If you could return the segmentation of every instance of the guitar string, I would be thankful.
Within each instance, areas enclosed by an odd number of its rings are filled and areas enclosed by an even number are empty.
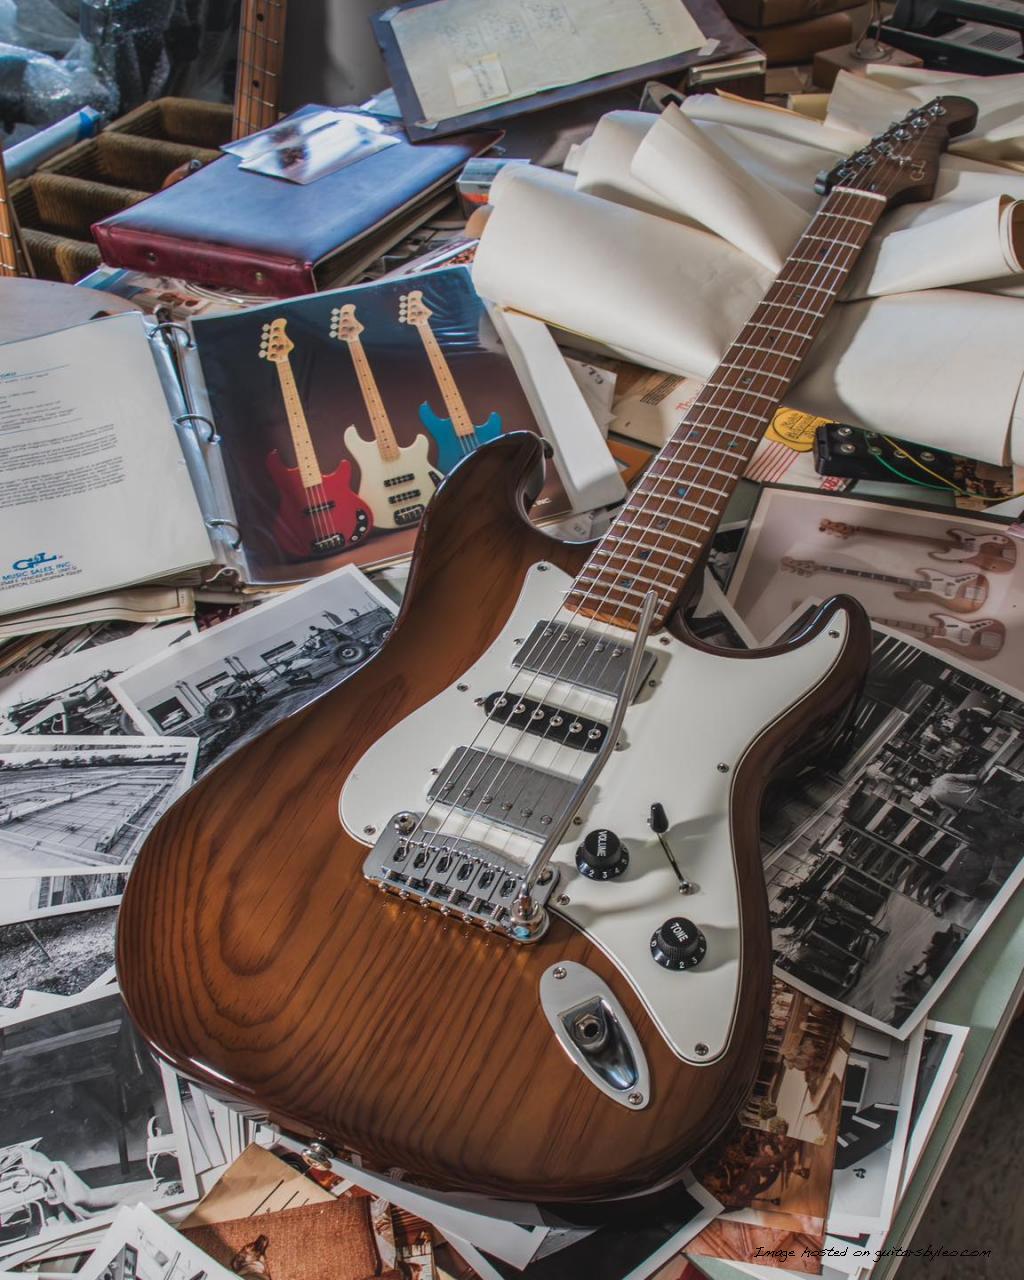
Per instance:
[[[562,634],[554,639],[548,651],[550,653],[558,643],[562,642],[562,637],[566,635],[572,619],[580,614],[585,604],[589,603],[589,596],[593,593],[588,589],[582,593],[579,604],[575,610],[571,613],[565,627],[563,627]],[[650,494],[646,494],[638,510],[632,514],[632,518],[628,527],[636,527],[636,518],[643,514],[651,499],[654,495]],[[837,202],[835,208],[830,210],[823,216],[845,216],[843,212],[846,206],[847,199],[844,191],[843,197]],[[659,458],[666,456],[671,448],[675,447],[674,456],[669,460],[673,462],[677,460],[679,446],[688,442],[688,438],[686,441],[679,441],[673,440],[670,445]],[[699,422],[700,415],[710,410],[719,413],[723,412],[720,408],[709,405],[704,406],[698,406],[698,412],[692,420],[694,422]],[[479,804],[476,809],[472,811],[466,817],[458,834],[461,835],[468,826],[469,822],[479,815]],[[517,696],[517,702],[528,696],[531,691],[537,679],[537,674],[527,685],[527,689]],[[618,584],[613,581],[609,585],[601,602],[602,606],[608,603],[608,599],[616,588]],[[443,835],[453,814],[449,813],[441,823],[436,834],[438,836]],[[469,779],[462,780],[464,782],[472,782],[487,764],[485,757],[480,762],[475,774],[471,774]],[[823,215],[824,210],[818,210],[810,221],[803,235],[809,234],[813,225],[819,217]],[[495,790],[498,782],[500,781],[502,770],[504,766],[499,766],[499,770],[492,781],[488,789]],[[705,425],[703,435],[700,440],[703,442],[709,438],[709,432],[714,426],[713,422]],[[792,287],[802,289],[803,293],[806,293],[811,281],[803,281],[799,285],[793,282]],[[837,263],[831,261],[827,262],[822,261],[821,265],[824,269],[829,270],[837,269]],[[505,726],[499,725],[498,731],[492,740],[490,749],[492,750]],[[663,512],[669,499],[669,495],[661,495],[662,500],[658,511]],[[771,358],[776,361],[780,358],[787,358],[787,353],[779,352],[771,352]],[[686,465],[692,465],[695,470],[699,472],[709,465],[708,463],[694,463]],[[565,662],[552,678],[552,683],[556,682],[559,676],[564,669]],[[701,443],[691,444],[690,452],[695,454],[701,446]],[[514,758],[507,757],[509,770],[515,766],[516,762]],[[486,720],[485,724],[474,740],[475,741],[469,745],[474,746],[481,736],[484,728],[486,728]],[[523,729],[510,750],[514,750],[516,746],[525,732]],[[818,278],[818,267],[816,263],[815,271],[812,275],[812,280]],[[430,809],[434,807],[432,804],[418,826],[421,826],[429,813]],[[685,416],[680,425],[681,427],[690,420]],[[773,324],[778,324],[778,321],[765,321],[764,325]],[[741,329],[740,333],[751,324],[749,320],[745,326]],[[505,692],[507,694],[510,690],[511,683],[514,682],[515,676]],[[430,840],[428,844],[435,844],[436,840]],[[648,532],[652,530],[654,526],[648,526]],[[842,274],[843,267],[839,267],[840,275]],[[538,743],[535,748],[534,755],[539,747]],[[671,554],[670,550],[666,552],[666,557]],[[510,834],[505,840],[512,838]],[[769,310],[772,305],[778,304],[769,304]],[[610,660],[611,654],[606,662]],[[789,285],[790,282],[783,282]],[[571,595],[572,587],[569,591]],[[639,613],[639,609],[635,612]]]
[[[686,416],[681,420],[679,430],[689,422],[692,426],[703,427],[703,433],[700,440],[696,442],[673,439],[657,458],[657,462],[667,459],[670,463],[678,461],[678,449],[684,444],[690,444],[690,451],[695,455],[709,438],[712,430],[722,430],[712,422],[701,424],[699,420],[702,414],[709,412],[721,414],[729,412],[720,406],[704,405],[698,407],[697,413],[692,420]],[[454,837],[450,837],[446,829],[454,814],[454,810],[447,813],[433,836],[425,842],[429,847],[436,847],[438,838],[459,838],[472,820],[479,817],[480,806],[478,806],[465,816],[459,831]],[[826,211],[822,208],[815,212],[801,238],[809,234],[814,224],[822,217],[846,217],[844,211],[852,196],[844,189],[834,208]],[[814,280],[820,278],[820,271],[839,270],[841,277],[845,267],[831,261],[827,262],[823,260],[820,265],[816,264],[810,280],[799,282],[783,281],[784,285],[801,290],[801,297],[805,295]],[[554,638],[548,648],[546,657],[551,654],[566,635],[573,619],[580,615],[585,605],[590,605],[591,588],[581,594],[578,604],[566,620],[560,635]],[[626,528],[637,528],[637,518],[645,513],[653,494],[645,494],[644,499],[637,510],[631,514],[631,519]],[[464,787],[476,780],[481,772],[487,767],[487,759],[484,755],[470,778],[460,780]],[[605,607],[618,586],[618,581],[612,581],[608,586],[598,608]],[[517,702],[529,696],[540,674],[535,672],[525,690],[516,696]],[[435,799],[427,808],[414,830],[413,835],[421,829],[430,813],[439,802]],[[502,764],[489,785],[489,790],[496,790],[502,771],[506,766]],[[665,550],[665,559],[655,572],[665,571],[671,558],[671,547]],[[569,660],[568,653],[566,659],[551,678],[552,684],[557,682]],[[655,515],[663,514],[671,495],[661,495],[661,503]],[[710,461],[699,463],[686,463],[699,473],[709,467]],[[770,353],[769,358],[776,362],[781,358],[789,359],[788,354],[780,351]],[[506,725],[500,724],[488,750],[492,750]],[[484,725],[470,744],[471,748],[476,746],[487,726],[486,719]],[[511,757],[506,757],[508,770],[512,768],[518,763],[524,763]],[[510,750],[514,750],[527,731],[523,728]],[[505,696],[509,694],[516,677],[514,675],[504,692]],[[752,320],[748,320],[741,329],[740,334],[749,326]],[[605,672],[612,655],[610,653],[603,669]],[[540,745],[538,741],[530,758],[535,755]],[[776,320],[763,322],[766,325],[780,323]],[[652,532],[654,527],[650,524],[644,532]],[[778,303],[769,303],[767,308],[778,307]],[[774,372],[762,366],[761,372]],[[738,388],[728,390],[736,390],[742,399],[742,394]],[[693,504],[684,502],[683,509]],[[635,613],[639,617],[640,610],[636,608]],[[508,833],[506,840],[510,838],[512,833]],[[572,587],[567,594],[572,594]]]
[[[835,207],[831,209],[820,207],[810,219],[807,227],[798,240],[797,244],[811,233],[812,229],[819,219],[825,217],[833,217],[843,219],[853,216],[845,211],[852,201],[855,208],[857,199],[872,198],[871,193],[842,187],[840,199],[835,202]],[[820,265],[815,261],[815,269],[811,274],[811,280],[798,282],[792,281],[783,281],[783,286],[802,291],[799,296],[803,297],[812,286],[812,281],[820,278],[819,274],[821,270],[831,271],[837,269],[839,277],[832,286],[828,286],[833,295],[830,304],[856,260],[856,255],[846,255],[853,260],[841,264],[836,261],[822,261]],[[703,434],[699,442],[693,443],[690,439],[692,431],[688,433],[686,438],[678,441],[674,436],[669,445],[662,452],[657,459],[658,463],[669,454],[669,450],[674,450],[670,462],[678,462],[678,451],[683,444],[690,443],[691,447],[689,451],[694,454],[702,447],[707,447],[703,444],[709,437],[709,432],[713,429],[721,430],[721,428],[716,428],[714,423],[704,424]],[[549,647],[548,653],[552,652],[555,647],[567,633],[573,617],[578,617],[591,594],[589,587],[581,596],[575,610],[571,612],[562,631],[562,636],[556,638]],[[804,353],[787,353],[780,350],[769,353],[771,359],[776,362],[775,368],[777,368],[779,359],[794,360],[800,360]],[[718,414],[730,412],[719,406],[705,405],[698,407],[698,411],[692,421],[696,423],[704,412],[710,411]],[[653,495],[645,493],[644,500],[632,517],[627,527],[636,528],[636,518],[643,513]],[[479,816],[480,806],[479,804],[463,820],[459,835],[465,831],[471,821]],[[437,804],[435,799],[428,807],[411,834],[416,834],[423,826],[428,815]],[[610,596],[618,587],[618,582],[613,580],[609,585],[599,607],[604,607],[608,602]],[[434,834],[435,838],[442,835],[449,820],[453,817],[454,811],[450,809]],[[767,327],[776,326],[776,335],[779,323],[777,319],[767,320],[755,323],[753,327]],[[528,696],[538,677],[536,672],[524,692],[517,696],[517,701]],[[710,462],[698,463],[685,463],[684,465],[692,466],[695,471],[699,472],[710,466]],[[663,572],[668,566],[668,560],[672,558],[670,549],[665,551],[665,560],[657,572]],[[487,724],[486,720],[471,743],[471,747],[477,744]],[[469,778],[469,782],[488,764],[484,755],[474,775]],[[739,338],[746,329],[752,325],[752,316],[742,327],[735,341],[739,342]],[[662,500],[658,512],[663,512],[670,495],[662,495]],[[505,726],[499,724],[498,731],[492,740],[492,749]],[[691,420],[687,414],[683,419],[676,433],[677,437],[680,429]],[[832,231],[833,247],[840,247],[837,234]],[[522,729],[511,750],[513,750],[525,734],[526,730]],[[511,769],[517,762],[513,757],[506,757],[506,762]],[[491,789],[495,788],[496,781],[500,778],[502,765],[491,784]],[[552,679],[552,683],[556,682],[558,677],[564,669],[565,662]],[[515,674],[505,690],[505,695],[509,693],[516,677]],[[766,309],[766,313],[773,307],[779,307],[779,303],[769,303]],[[798,335],[803,342],[816,335]],[[427,839],[428,846],[436,845],[436,839]],[[654,527],[650,524],[644,532],[652,532]],[[532,759],[539,747],[538,743],[530,757]],[[863,248],[862,244],[853,243],[858,250]],[[773,288],[779,283],[777,278],[773,283]],[[865,244],[870,235],[870,231],[864,239]],[[762,365],[761,372],[773,372],[765,370]],[[693,559],[688,554],[683,559]],[[804,308],[805,312],[809,313],[810,308]],[[640,610],[638,609],[634,612],[639,616]],[[609,660],[611,656],[606,660],[605,669]],[[712,393],[719,388],[712,388]],[[727,393],[733,390],[739,390],[730,388]],[[790,256],[796,252],[794,248]],[[739,391],[741,400],[743,393]],[[755,315],[759,308],[755,308]],[[574,588],[570,588],[569,595]],[[709,455],[711,450],[707,448]],[[734,479],[739,479],[737,475]],[[687,504],[684,504],[683,510]]]
[[[681,422],[679,430],[688,425],[692,428],[687,434],[683,441],[678,442],[674,450],[671,445],[658,460],[672,449],[672,462],[679,461],[679,445],[692,443],[692,452],[695,453],[703,447],[710,455],[715,447],[704,443],[710,438],[722,439],[736,436],[736,432],[721,424],[713,421],[702,424],[699,419],[706,412],[729,417],[730,409],[709,405],[697,405],[697,411],[692,420],[686,415]],[[810,220],[800,239],[811,234],[819,218],[831,218],[848,216],[838,212],[841,205],[845,210],[846,200],[836,201],[836,208],[827,210],[819,209]],[[805,299],[817,275],[817,268],[808,281],[794,282],[776,279],[773,283],[773,287],[778,283],[785,289],[801,290],[796,296],[799,302]],[[650,559],[643,560],[644,568],[651,568],[654,575],[666,572],[672,573],[670,561],[676,557],[671,546],[661,550],[662,560],[653,567]],[[515,763],[529,765],[533,764],[544,743],[552,741],[549,736],[550,723],[543,733],[534,735],[537,740],[527,758],[514,757]],[[588,693],[584,698],[582,707],[574,712],[575,719],[592,718],[592,713],[601,709],[600,703],[595,704],[594,696]],[[780,360],[794,360],[802,357],[806,350],[804,345],[804,351],[799,353],[772,352],[765,362],[770,359],[775,367],[771,369],[761,368],[760,372],[775,372],[778,368]],[[608,587],[599,607],[602,608],[608,604],[610,595],[617,589],[621,589],[620,585],[623,575],[621,570]],[[575,750],[571,744],[557,744],[551,760],[544,767],[554,769],[561,753],[567,750]],[[642,514],[651,495],[647,495],[637,511],[635,517],[628,522],[625,528],[637,528],[636,518]],[[766,297],[764,301],[766,317],[774,309],[781,305],[790,310],[794,304],[781,304],[777,302],[769,302]],[[663,513],[671,495],[661,495],[661,504],[657,511],[652,513],[655,517]],[[702,427],[703,431],[699,441],[693,444],[689,438],[694,430]],[[703,464],[683,462],[683,466],[692,466],[696,471],[711,465],[710,459]],[[801,334],[799,338],[800,344],[805,344],[816,336],[816,331],[809,334]],[[528,783],[524,781],[513,801],[513,806],[520,800]],[[741,403],[745,392],[738,388],[728,388],[726,394],[736,393]],[[524,727],[509,751],[514,751],[528,730]],[[779,320],[773,317],[757,324],[755,327],[779,324]],[[547,783],[539,792],[538,801],[542,801],[545,794],[554,783]],[[840,269],[840,280],[835,283],[836,290],[840,287],[844,270],[848,270],[851,265],[844,264]],[[709,381],[711,385],[710,397],[720,388],[714,385],[714,373]],[[810,307],[806,306],[800,309],[805,317],[812,316]],[[765,415],[764,425],[761,429],[762,436],[770,420],[770,415]],[[752,316],[740,331],[740,335],[752,325]],[[654,529],[653,524],[647,526],[642,532],[649,533]],[[604,674],[613,654],[604,663],[602,674]],[[596,575],[598,582],[603,569],[597,568]],[[829,262],[829,269],[835,269],[837,264]],[[733,464],[741,461],[741,455],[737,455]],[[497,789],[496,781],[490,785],[489,789]],[[737,409],[732,411],[734,415],[745,411]],[[737,472],[733,479],[738,479],[742,472]],[[798,253],[795,245],[790,254]],[[687,555],[686,559],[694,559],[692,553]],[[839,232],[832,232],[831,235],[838,237]],[[502,775],[500,768],[496,780]],[[503,847],[507,848],[508,836]],[[744,467],[747,460],[742,460]],[[470,818],[477,816],[475,812]]]
[[[289,379],[300,411],[301,401],[294,383],[294,374],[291,368],[289,355],[286,353],[283,360],[274,361],[278,376],[279,386],[290,426],[289,410],[290,406],[289,389]],[[318,521],[315,508],[318,503],[326,503],[327,496],[321,485],[321,495],[309,508],[307,513],[312,521],[317,538],[323,540],[327,535],[326,527]],[[314,493],[314,487],[307,488],[303,483],[303,488],[306,493]],[[293,437],[293,445],[296,455],[296,462],[299,462],[298,450],[295,446]],[[282,332],[286,338],[286,333],[282,328]],[[299,467],[300,477],[301,483],[301,467]]]

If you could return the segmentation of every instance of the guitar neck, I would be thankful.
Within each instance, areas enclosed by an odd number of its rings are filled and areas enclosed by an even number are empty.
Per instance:
[[[937,626],[906,620],[872,616],[872,621],[878,624],[925,638],[931,638],[938,634],[942,628]]]
[[[447,415],[457,436],[464,437],[472,435],[474,430],[473,424],[443,352],[427,321],[422,321],[416,325],[434,374],[445,405]]]
[[[823,564],[815,566],[818,572],[856,577],[856,578],[915,588],[922,588],[928,585],[923,579],[898,576],[862,569]]]
[[[236,140],[268,127],[279,118],[280,83],[283,65],[287,0],[243,0],[240,23],[232,134]]]
[[[13,209],[9,197],[6,175],[3,163],[2,152],[0,152],[0,278],[7,276],[15,276],[19,274],[16,224]]]
[[[321,485],[323,478],[289,360],[285,358],[275,363],[277,371],[297,465],[304,488],[311,489]]]
[[[646,593],[657,592],[654,625],[661,625],[674,609],[683,585],[700,561],[737,484],[886,204],[873,194],[836,187],[811,220],[771,288],[740,331],[718,367],[586,563],[566,601],[569,608],[633,629]]]
[[[951,545],[950,540],[942,538],[935,538],[920,534],[878,529],[866,526],[853,526],[854,533],[880,536],[889,539],[905,541],[920,544],[945,547]]]
[[[359,386],[382,461],[396,461],[400,455],[400,450],[388,415],[382,400],[371,368],[361,341],[357,338],[347,339]]]

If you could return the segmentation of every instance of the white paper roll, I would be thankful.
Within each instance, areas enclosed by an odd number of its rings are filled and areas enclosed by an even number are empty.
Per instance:
[[[575,184],[577,190],[629,207],[675,220],[683,220],[675,209],[631,173],[631,164],[636,151],[659,117],[651,113],[624,110],[610,112],[601,117],[580,159]]]
[[[641,141],[632,160],[632,174],[676,210],[724,239],[776,274],[807,223],[807,213],[774,188],[741,167],[676,106],[669,106]]]

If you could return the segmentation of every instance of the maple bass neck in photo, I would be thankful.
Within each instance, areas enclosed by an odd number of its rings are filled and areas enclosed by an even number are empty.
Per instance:
[[[344,683],[228,756],[167,812],[142,847],[125,892],[118,929],[118,977],[131,1015],[154,1050],[179,1071],[308,1140],[311,1161],[342,1149],[422,1183],[538,1202],[609,1201],[671,1183],[732,1119],[749,1093],[766,1035],[772,963],[770,925],[759,851],[759,808],[769,776],[783,757],[824,755],[840,732],[869,666],[870,628],[862,608],[844,596],[825,601],[778,646],[748,653],[713,649],[688,633],[679,608],[698,586],[705,553],[735,486],[884,209],[902,200],[930,198],[945,139],[972,127],[974,104],[947,96],[918,109],[818,180],[824,199],[779,275],[602,539],[565,544],[530,526],[523,513],[541,484],[543,448],[533,433],[507,433],[456,465],[428,506],[419,535],[404,603],[385,645]]]

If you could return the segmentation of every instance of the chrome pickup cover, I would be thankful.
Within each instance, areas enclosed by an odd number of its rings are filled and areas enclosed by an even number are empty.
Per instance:
[[[487,822],[537,837],[544,837],[553,821],[569,802],[577,785],[575,781],[501,755],[474,748],[462,747],[453,752],[428,792],[428,797],[479,817]]]
[[[617,697],[630,660],[631,646],[605,633],[548,621],[540,621],[513,657],[513,665],[523,670],[582,687],[612,697]],[[637,688],[647,680],[656,661],[654,653],[647,653],[637,675]]]
[[[402,834],[398,828],[408,825],[410,817],[417,825],[421,815],[396,814],[379,837],[363,865],[364,875],[383,889],[428,905],[445,914],[516,937],[507,909],[515,898],[524,870],[520,864],[464,838],[447,836],[415,825],[410,835]],[[544,905],[558,881],[558,871],[548,867],[549,874],[534,888],[533,897]]]

